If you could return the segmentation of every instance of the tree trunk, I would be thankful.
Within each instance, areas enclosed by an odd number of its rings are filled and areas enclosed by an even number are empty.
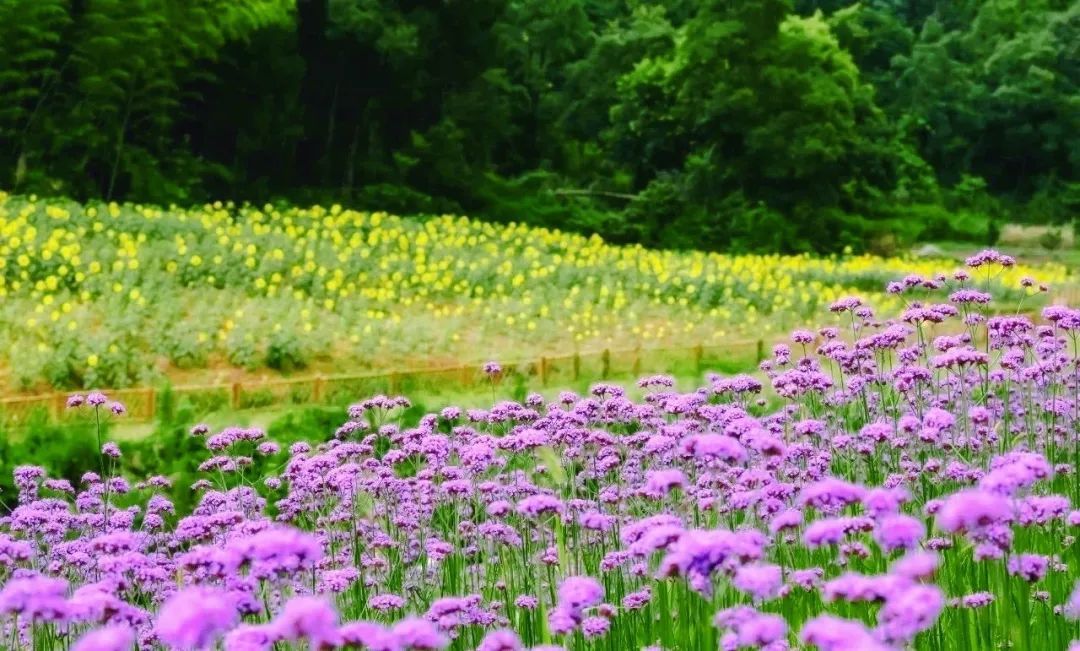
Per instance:
[[[302,110],[303,135],[294,146],[293,166],[300,178],[294,179],[299,186],[317,184],[320,180],[325,153],[319,150],[326,140],[319,138],[326,115],[323,109],[327,103],[327,92],[329,81],[326,71],[327,54],[326,31],[329,19],[328,0],[296,0],[297,26],[297,47],[305,65],[305,71],[300,85],[298,103]]]
[[[351,199],[354,184],[355,172],[355,160],[358,148],[361,125],[358,121],[354,126],[347,159],[343,187],[343,193],[346,198]]]
[[[22,182],[25,178],[27,170],[27,162],[25,148],[20,152],[18,156],[14,172],[13,185],[13,190],[18,191]]]
[[[340,83],[335,75],[334,88],[327,118],[327,131],[322,154],[323,172],[323,177],[322,181],[324,186],[329,186],[333,164],[332,150],[336,126],[336,117],[337,107],[340,89]]]
[[[119,166],[126,140],[126,133],[130,116],[131,100],[130,95],[125,105],[123,118],[117,136],[117,141],[115,154],[108,185],[108,189],[106,193],[106,201],[112,201],[114,192],[116,179],[118,175]]]

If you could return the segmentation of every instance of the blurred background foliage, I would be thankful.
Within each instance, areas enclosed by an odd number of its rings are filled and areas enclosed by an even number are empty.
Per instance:
[[[462,213],[497,221],[518,221],[604,235],[610,241],[679,248],[788,251],[891,248],[922,239],[993,240],[1003,222],[1067,223],[1080,208],[1080,3],[1056,0],[471,0],[5,0],[0,3],[0,185],[16,192],[187,205],[214,199],[326,203],[403,213]]]

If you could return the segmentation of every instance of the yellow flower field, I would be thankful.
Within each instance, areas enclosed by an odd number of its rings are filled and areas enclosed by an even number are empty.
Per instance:
[[[450,216],[414,219],[328,207],[256,207],[217,203],[190,210],[149,206],[77,203],[0,194],[0,362],[11,388],[25,389],[44,383],[60,386],[121,386],[147,382],[174,369],[234,366],[291,370],[319,360],[341,372],[397,366],[636,346],[714,344],[734,339],[781,333],[795,324],[822,319],[825,306],[836,298],[858,293],[884,314],[895,313],[899,299],[884,293],[885,282],[905,273],[932,274],[942,261],[864,256],[828,258],[659,251],[605,244],[602,239],[514,224],[499,225]],[[1064,281],[1068,270],[1056,264],[1033,268],[1017,265],[994,280],[1014,289],[1025,275],[1053,284]]]

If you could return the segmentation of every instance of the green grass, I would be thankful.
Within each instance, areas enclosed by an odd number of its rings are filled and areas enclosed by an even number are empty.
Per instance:
[[[285,446],[301,440],[317,442],[326,440],[347,418],[347,406],[371,396],[357,395],[335,404],[281,406],[277,404],[246,409],[208,408],[182,397],[178,398],[166,388],[159,392],[156,418],[148,422],[130,422],[121,417],[108,419],[104,439],[117,441],[124,451],[123,468],[127,475],[141,477],[162,473],[176,482],[171,495],[180,510],[190,505],[191,493],[187,488],[197,477],[197,466],[207,455],[202,441],[187,434],[192,425],[203,422],[216,431],[229,426],[262,428],[274,440]],[[78,415],[54,423],[45,412],[33,413],[24,426],[0,430],[0,497],[15,494],[11,480],[13,467],[31,463],[45,467],[52,476],[77,481],[83,472],[97,463],[92,422]],[[401,425],[413,427],[425,413],[437,412],[448,406],[487,409],[500,400],[522,401],[533,391],[552,401],[564,390],[584,394],[599,380],[623,387],[631,399],[639,400],[645,393],[636,386],[637,375],[624,371],[612,373],[606,380],[579,379],[541,386],[538,378],[516,373],[497,383],[485,383],[467,387],[454,383],[426,382],[403,386],[399,394],[408,396],[413,406],[402,414]],[[696,363],[676,359],[670,365],[679,390],[691,390],[702,385],[706,372],[737,373],[752,370],[756,361],[744,355],[722,359],[702,357],[702,372],[697,372]]]

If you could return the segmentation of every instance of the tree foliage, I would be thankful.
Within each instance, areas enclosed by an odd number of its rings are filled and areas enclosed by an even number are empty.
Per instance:
[[[229,0],[0,0],[0,183],[14,190],[145,201],[190,203],[210,199],[336,201],[364,208],[420,212],[462,211],[496,220],[520,220],[600,233],[611,239],[677,247],[820,250],[862,245],[885,232],[909,238],[940,231],[947,212],[1061,222],[1075,217],[1080,201],[1080,4],[1066,0],[796,0]]]

